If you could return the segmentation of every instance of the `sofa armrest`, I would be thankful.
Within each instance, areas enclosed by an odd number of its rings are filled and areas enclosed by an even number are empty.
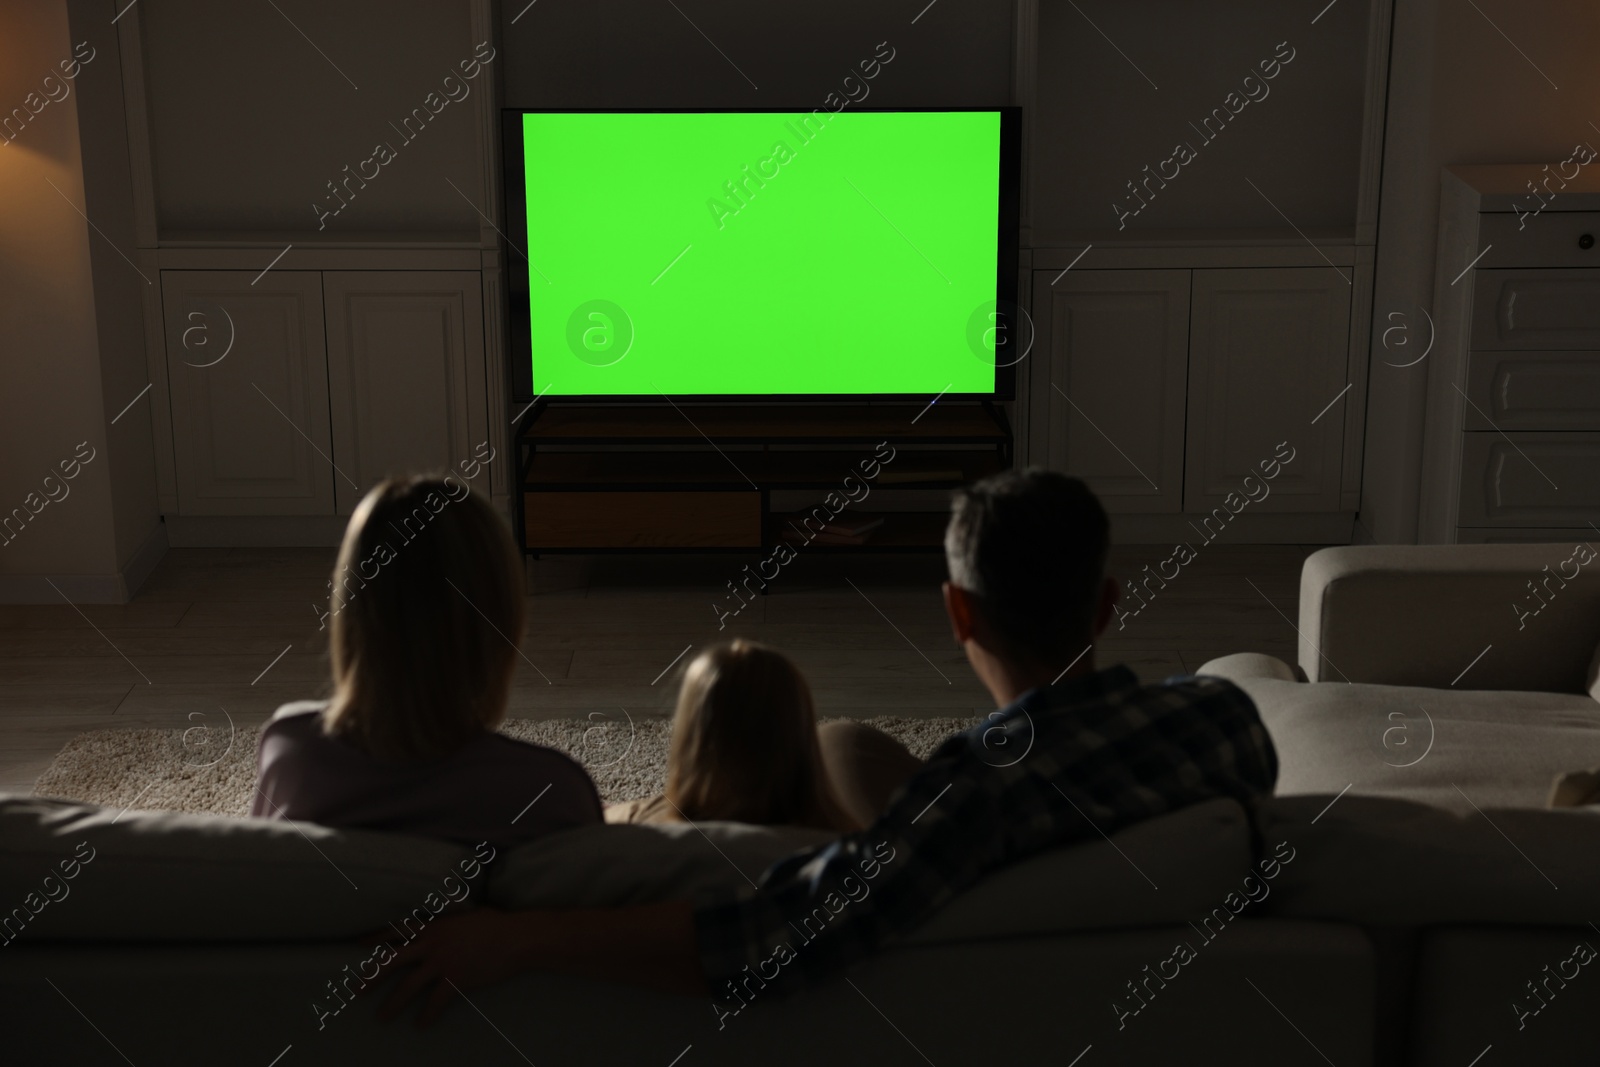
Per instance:
[[[1212,659],[1201,666],[1195,674],[1220,677],[1236,683],[1252,680],[1268,679],[1290,681],[1301,680],[1294,668],[1276,657],[1258,653],[1237,653]]]
[[[1346,546],[1320,550],[1306,559],[1301,575],[1299,662],[1309,680],[1478,689],[1586,692],[1588,667],[1600,642],[1600,561],[1586,541],[1574,543],[1393,546]]]

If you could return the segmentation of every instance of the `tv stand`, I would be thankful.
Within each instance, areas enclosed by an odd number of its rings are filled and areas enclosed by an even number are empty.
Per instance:
[[[516,435],[520,505],[516,511],[519,541],[527,553],[704,552],[774,550],[781,542],[810,551],[928,552],[940,548],[947,514],[944,504],[904,499],[903,490],[946,490],[1012,465],[1013,435],[1003,412],[988,402],[823,404],[669,403],[587,404],[537,403]],[[852,544],[850,534],[819,537],[817,531],[831,512],[835,526],[853,528],[884,520]]]

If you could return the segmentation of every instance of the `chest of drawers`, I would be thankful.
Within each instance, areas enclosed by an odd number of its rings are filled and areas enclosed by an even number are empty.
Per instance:
[[[1600,538],[1600,243],[1600,176],[1597,162],[1566,183],[1527,184],[1547,174],[1539,165],[1451,168],[1444,177],[1435,304],[1437,337],[1429,374],[1429,401],[1425,439],[1421,538],[1427,542],[1551,541]]]

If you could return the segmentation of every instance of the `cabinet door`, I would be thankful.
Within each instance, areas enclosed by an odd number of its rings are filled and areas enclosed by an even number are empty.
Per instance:
[[[1031,384],[1036,450],[1048,466],[1084,479],[1111,512],[1179,512],[1182,500],[1190,272],[1186,270],[1094,270],[1034,273],[1035,359],[1043,362]]]
[[[341,477],[336,485],[339,514],[349,514],[367,489],[387,476],[418,472],[460,470],[487,436],[480,274],[470,271],[378,271],[324,273],[334,460],[350,480]],[[480,488],[487,492],[487,472],[479,472]]]
[[[315,272],[272,270],[262,274],[246,271],[163,271],[161,275],[179,515],[309,515],[334,513],[334,471],[332,467],[320,276]]]
[[[1324,268],[1282,268],[1278,269],[1211,269],[1194,271],[1190,365],[1191,393],[1188,417],[1184,508],[1190,512],[1204,512],[1246,499],[1245,476],[1261,477],[1261,464],[1288,456],[1267,488],[1252,488],[1251,511],[1339,511],[1346,378],[1351,286],[1334,271]]]

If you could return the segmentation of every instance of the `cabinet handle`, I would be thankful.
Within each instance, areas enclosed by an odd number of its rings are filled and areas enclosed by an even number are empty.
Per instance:
[[[1591,234],[1586,233],[1579,236],[1578,241],[1578,247],[1583,250],[1588,250],[1594,247],[1595,241],[1595,237]]]

